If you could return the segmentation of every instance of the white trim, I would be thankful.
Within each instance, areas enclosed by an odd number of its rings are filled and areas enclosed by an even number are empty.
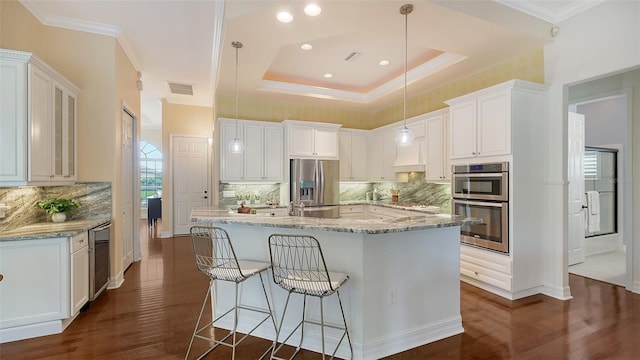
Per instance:
[[[401,89],[404,85],[404,74],[401,75],[366,93],[353,91],[339,90],[322,87],[296,84],[287,82],[268,80],[261,80],[257,88],[258,90],[289,94],[299,95],[318,98],[353,102],[365,104],[372,102],[394,91]],[[433,74],[466,59],[468,57],[450,53],[444,53],[407,72],[408,85]]]
[[[212,88],[216,89],[218,84],[221,64],[221,58],[223,43],[222,39],[224,31],[224,25],[225,7],[226,1],[216,1],[214,4],[214,22],[212,52],[210,75],[210,81],[213,86]],[[214,109],[215,107],[215,95],[212,98]]]
[[[142,259],[142,256],[140,242],[140,235],[138,230],[137,232],[137,219],[140,219],[140,214],[139,197],[140,192],[139,145],[139,133],[138,129],[139,121],[139,115],[128,106],[126,102],[122,98],[121,103],[121,146],[122,144],[122,138],[124,135],[124,119],[122,116],[122,112],[126,111],[133,119],[132,128],[132,160],[132,170],[131,168],[132,188],[132,203],[133,211],[132,215],[133,219],[133,235],[132,262]],[[128,185],[123,183],[123,188]],[[123,271],[127,269],[124,267]]]
[[[553,9],[548,6],[542,5],[543,2],[527,1],[501,0],[493,0],[499,3],[506,6],[550,23],[555,24],[578,14],[605,1],[603,0],[575,1],[566,2],[566,5],[559,9]]]
[[[125,281],[124,276],[124,270],[120,271],[116,277],[111,277],[108,284],[107,288],[108,290],[113,289],[119,288],[124,282]]]
[[[569,300],[573,298],[571,294],[569,286],[563,287],[559,287],[548,284],[545,284],[541,291],[542,294],[561,300]]]
[[[173,237],[173,235],[172,231],[161,231],[160,236],[159,234],[160,238],[166,238]]]
[[[62,333],[63,329],[61,320],[55,320],[46,322],[39,323],[0,329],[0,343],[4,343],[43,336]]]

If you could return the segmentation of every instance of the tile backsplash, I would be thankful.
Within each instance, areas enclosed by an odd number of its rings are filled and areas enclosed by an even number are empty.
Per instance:
[[[440,207],[440,213],[450,213],[450,184],[435,184],[425,181],[425,173],[408,173],[408,182],[340,182],[340,201],[353,201],[366,200],[368,192],[377,191],[380,201],[391,202],[390,188],[399,189],[399,203],[412,203]],[[280,201],[281,191],[287,191],[287,189],[282,190],[283,184],[236,184],[220,183],[220,205],[229,206],[236,205],[236,195],[240,195],[244,200],[248,194],[253,202],[254,195],[259,194],[262,205],[268,201]],[[224,197],[225,193],[234,197]]]
[[[102,217],[111,218],[111,182],[88,182],[64,186],[45,186],[39,187],[35,186],[23,187],[0,188],[0,203],[10,207],[4,218],[0,219],[0,231],[8,230],[35,223],[51,221],[46,212],[37,206],[37,202],[42,200],[51,194],[61,197],[77,199],[81,206],[67,216],[67,220],[78,220]]]

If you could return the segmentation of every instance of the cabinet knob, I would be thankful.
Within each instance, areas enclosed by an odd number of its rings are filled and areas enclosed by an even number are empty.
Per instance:
[[[474,270],[474,273],[477,277],[479,275],[477,271],[476,273]]]
[[[0,274],[0,281],[2,281],[4,277],[3,274]]]

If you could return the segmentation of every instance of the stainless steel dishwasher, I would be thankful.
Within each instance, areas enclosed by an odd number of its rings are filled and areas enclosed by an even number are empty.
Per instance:
[[[110,275],[110,257],[109,252],[111,236],[110,235],[111,223],[107,222],[89,230],[89,242],[88,246],[89,258],[89,300],[94,301],[106,288],[108,284]]]

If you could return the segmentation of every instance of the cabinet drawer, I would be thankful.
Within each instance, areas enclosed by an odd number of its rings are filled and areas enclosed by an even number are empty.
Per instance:
[[[508,275],[512,275],[512,261],[510,257],[505,255],[495,254],[491,252],[467,246],[463,245],[462,244],[461,249],[460,259],[465,262],[479,266]]]
[[[78,250],[86,246],[88,246],[88,234],[87,232],[83,232],[72,237],[70,247],[70,253],[73,253]]]
[[[465,276],[491,285],[507,291],[512,291],[512,276],[499,272],[461,260],[460,263],[460,273]]]

